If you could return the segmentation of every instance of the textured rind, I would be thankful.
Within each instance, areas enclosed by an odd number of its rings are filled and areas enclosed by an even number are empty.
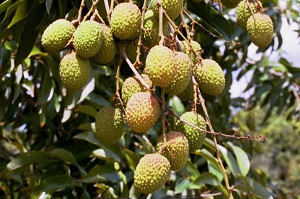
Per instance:
[[[126,105],[129,99],[134,93],[141,92],[147,92],[147,89],[141,84],[137,78],[137,77],[133,76],[135,77],[128,77],[123,84],[121,91],[123,103]],[[144,74],[141,75],[141,76],[146,83],[146,84],[151,86],[152,85],[152,81],[149,79],[148,75]]]
[[[168,160],[163,156],[157,153],[153,154],[147,154],[143,157],[140,160],[138,164],[134,173],[134,182],[135,188],[144,194],[150,194],[162,188],[168,178],[170,174],[170,164]]]
[[[88,83],[90,72],[90,63],[88,59],[84,59],[79,56],[74,52],[71,53],[66,55],[65,55],[60,62],[59,72],[62,82],[66,88],[70,91],[76,91],[81,89]]]
[[[147,92],[138,92],[134,94],[133,94],[129,100],[127,104],[125,114],[126,112],[126,119],[127,123],[132,130],[137,133],[144,133],[148,131],[156,122],[159,116],[160,112],[160,106],[158,101],[151,93]]]
[[[123,43],[125,47],[125,51],[127,55],[127,56],[132,63],[134,63],[136,60],[137,55],[137,51],[138,39],[136,39],[131,41],[127,40],[122,42]]]
[[[268,15],[259,13],[256,13],[248,19],[247,24],[247,29],[250,36],[250,40],[257,46],[261,48],[267,47],[271,42],[273,38],[273,33],[274,29],[273,27],[273,23],[271,19]]]
[[[203,59],[202,61],[202,65],[200,64],[197,65],[195,71],[195,76],[201,90],[206,93],[210,95],[218,95],[222,93],[224,89],[225,85],[225,77],[223,73],[222,69],[218,63],[213,60],[209,59]]]
[[[189,125],[179,121],[177,121],[175,125],[175,130],[183,133],[187,139],[189,144],[189,150],[190,152],[194,152],[196,150],[200,149],[205,139],[206,135],[206,133],[195,128]],[[206,125],[205,121],[203,117],[197,113],[192,111],[190,111],[183,114],[182,114],[180,118],[202,129],[206,130]]]
[[[116,143],[121,137],[122,136],[125,129],[125,121],[124,121],[122,112],[120,109],[111,107],[103,107],[98,111],[95,122],[96,131],[95,135],[102,143],[106,145],[110,145]]]
[[[236,11],[237,23],[241,29],[245,30],[246,32],[247,28],[247,21],[250,16],[251,16],[251,12],[247,4],[247,0],[244,0],[240,2],[236,8]],[[258,12],[257,11],[255,4],[251,2],[249,2],[251,6],[251,8],[254,14]]]
[[[116,37],[122,40],[132,40],[136,38],[139,34],[140,27],[141,21],[141,13],[137,5],[136,5],[132,3],[121,3],[116,6],[112,12],[111,17],[111,26],[112,32],[115,36]]]
[[[188,55],[191,60],[192,60],[193,64],[197,64],[198,62],[198,56],[200,56],[202,52],[202,50],[201,45],[197,42],[193,40],[191,42],[191,46],[192,46],[194,51],[196,52],[197,56],[196,56],[190,48],[190,46],[189,46],[187,41],[182,41],[181,43],[182,51]]]
[[[192,72],[192,63],[188,55],[182,52],[174,52],[175,60],[175,67],[176,71],[175,73],[175,77],[173,81],[170,85],[165,88],[165,92],[171,95],[176,95],[184,91],[187,87],[191,78]]]
[[[103,42],[102,30],[102,26],[98,22],[92,21],[83,21],[77,28],[74,33],[74,40],[73,44],[75,49],[79,56],[83,57],[84,58],[89,58],[95,55],[99,50]]]
[[[233,8],[237,7],[237,5],[242,1],[240,0],[222,0],[221,3],[222,1],[222,5],[228,8]]]
[[[117,51],[117,47],[112,34],[110,27],[109,27],[105,25],[101,25],[102,28],[103,42],[99,50],[93,58],[93,60],[94,60],[100,64],[108,64],[112,62],[114,58]]]
[[[155,86],[158,86],[163,88],[168,86],[169,85],[174,81],[175,69],[175,57],[173,51],[168,48],[164,46],[161,46],[157,45],[150,49],[150,50],[146,58],[146,65],[144,71],[149,77]]]
[[[144,45],[148,47],[148,48],[152,48],[154,46],[159,44],[159,39],[160,41],[159,34],[159,20],[157,15],[154,15],[153,10],[147,10],[146,14],[145,12],[144,23],[144,28],[145,30],[143,35],[143,39]],[[163,27],[163,32],[164,36],[167,36],[168,30],[168,23],[165,21],[164,20]]]
[[[41,41],[42,45],[48,53],[56,53],[63,50],[65,46],[72,37],[73,34],[75,30],[75,28],[71,22],[64,19],[58,19],[48,26],[45,30],[42,36]]]
[[[171,170],[175,170],[176,171],[182,169],[185,165],[188,159],[189,155],[189,146],[187,138],[180,132],[173,131],[166,134],[166,142],[164,142],[164,136],[162,135],[159,137],[157,147],[157,152],[160,153],[167,158],[170,163],[171,167]]]
[[[183,5],[184,0],[161,0],[162,6],[165,11],[170,18],[172,20],[173,20],[179,16],[181,9],[182,11]],[[153,10],[156,15],[158,14],[158,11],[159,9],[157,5],[157,0],[151,0],[149,7],[149,8]]]
[[[193,99],[194,93],[194,88],[193,88],[194,86],[191,78],[188,84],[188,85],[184,91],[178,94],[177,93],[177,97],[178,97],[183,101],[188,101]]]

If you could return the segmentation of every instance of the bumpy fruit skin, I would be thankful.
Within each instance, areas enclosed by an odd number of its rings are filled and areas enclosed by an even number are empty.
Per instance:
[[[75,30],[75,28],[71,22],[67,20],[63,19],[58,19],[48,26],[45,30],[42,36],[41,41],[42,45],[48,53],[56,53],[63,50],[65,46],[72,37],[73,34]]]
[[[94,60],[100,64],[108,64],[112,62],[115,56],[117,49],[117,47],[112,34],[110,27],[109,27],[105,25],[101,25],[102,28],[103,42],[99,50],[93,58],[93,60]]]
[[[126,119],[127,123],[132,130],[137,133],[144,133],[148,131],[156,122],[159,116],[160,112],[160,106],[158,101],[151,93],[147,92],[139,92],[132,95],[127,104],[125,114],[126,112]]]
[[[88,83],[90,72],[90,63],[88,59],[84,59],[79,56],[74,52],[71,53],[66,55],[65,55],[60,62],[59,72],[62,82],[67,89],[72,92],[72,91],[76,91],[81,89]]]
[[[176,95],[184,91],[187,87],[191,78],[192,72],[192,63],[188,55],[182,52],[174,52],[175,58],[175,67],[176,71],[175,72],[175,77],[173,81],[170,85],[165,88],[165,92],[171,95]]]
[[[184,0],[161,0],[162,6],[165,11],[170,18],[172,20],[173,20],[179,16],[180,12],[182,9]],[[157,0],[151,0],[150,5],[149,3],[149,8],[153,10],[154,12],[154,13],[158,14],[159,8],[157,4]]]
[[[273,23],[271,19],[268,15],[259,13],[256,13],[248,19],[247,24],[247,29],[250,36],[250,40],[257,46],[261,48],[267,47],[271,42],[273,38],[273,33],[274,29],[273,27]]]
[[[178,97],[183,101],[189,101],[193,99],[194,95],[194,86],[192,80],[191,78],[186,89],[182,92],[178,94],[177,93],[177,97]]]
[[[189,150],[190,152],[194,152],[196,150],[200,149],[205,139],[206,135],[206,133],[195,128],[189,125],[179,121],[177,121],[175,125],[175,130],[183,133],[187,139],[189,144]],[[182,114],[180,118],[202,129],[206,130],[206,124],[204,118],[200,115],[195,112],[191,111]]]
[[[121,3],[116,6],[112,12],[111,17],[111,26],[112,32],[115,36],[121,40],[132,40],[136,38],[139,34],[140,27],[141,21],[141,13],[137,5],[136,5],[132,3]]]
[[[154,46],[159,44],[159,39],[160,41],[159,34],[159,21],[158,16],[154,14],[153,10],[147,10],[146,14],[145,12],[144,23],[144,28],[145,30],[143,35],[143,39],[144,45],[148,47],[148,48],[152,48]],[[168,25],[167,21],[164,21],[163,24],[163,33],[165,37],[168,33]]]
[[[209,59],[204,59],[203,61],[202,59],[202,64],[198,64],[196,67],[195,72],[195,76],[201,90],[206,93],[210,95],[214,95],[215,96],[220,94],[223,92],[225,85],[225,77],[223,73],[222,69],[218,63],[213,60]]]
[[[162,188],[168,178],[170,174],[170,164],[168,160],[163,156],[157,153],[155,154],[147,154],[143,157],[140,160],[138,164],[134,173],[134,182],[135,188],[144,194],[150,194]]]
[[[79,56],[83,57],[84,58],[89,58],[95,55],[99,50],[103,42],[102,29],[102,27],[98,22],[94,21],[83,21],[77,28],[74,33],[74,40],[73,44],[75,49]]]
[[[125,130],[125,123],[122,112],[120,109],[111,107],[102,107],[98,112],[96,116],[95,124],[96,130],[95,136],[99,139],[99,141],[106,145],[110,145],[116,143],[120,139],[123,134]]]
[[[163,88],[168,86],[169,85],[174,81],[175,69],[175,57],[173,51],[168,48],[164,46],[161,46],[157,45],[150,49],[150,50],[146,58],[146,65],[144,71],[149,77],[155,86],[158,86]]]
[[[247,21],[250,16],[251,16],[251,12],[247,4],[247,0],[244,0],[240,2],[237,7],[236,10],[237,23],[241,29],[245,30],[246,32],[247,28]],[[249,1],[249,3],[254,14],[257,13],[257,9],[255,4]]]
[[[191,43],[191,45],[193,49],[196,53],[196,56],[194,53],[191,49],[187,41],[182,41],[181,43],[182,51],[188,55],[191,60],[192,60],[193,64],[197,64],[199,60],[198,57],[201,55],[202,51],[201,45],[196,41],[192,40]]]
[[[140,92],[147,92],[147,90],[140,82],[137,78],[137,77],[133,76],[135,77],[128,77],[125,81],[122,86],[122,90],[121,91],[123,103],[126,105],[131,96],[135,93]],[[141,76],[147,85],[152,85],[152,82],[146,74],[142,74]]]
[[[121,43],[123,43],[125,47],[125,51],[127,55],[127,56],[132,63],[134,63],[136,60],[137,55],[137,51],[138,39],[136,39],[131,41],[129,40],[124,41]]]
[[[237,7],[238,3],[239,4],[241,0],[222,0],[221,3],[222,1],[222,5],[228,8],[233,8]]]
[[[161,154],[167,158],[170,163],[171,166],[171,170],[175,170],[176,171],[182,169],[185,165],[188,159],[189,155],[189,146],[188,141],[184,135],[180,132],[173,131],[166,134],[166,142],[164,142],[164,136],[162,135],[159,137],[157,147],[157,152]]]

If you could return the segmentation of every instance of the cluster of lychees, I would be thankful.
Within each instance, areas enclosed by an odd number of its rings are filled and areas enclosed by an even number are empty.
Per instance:
[[[154,95],[155,88],[160,88],[170,96],[176,95],[183,100],[193,100],[197,91],[196,87],[199,86],[200,90],[210,95],[218,95],[223,92],[225,85],[225,77],[219,64],[211,59],[201,59],[202,50],[200,44],[196,41],[185,39],[181,41],[173,35],[172,30],[169,29],[168,20],[173,20],[178,17],[183,8],[184,0],[160,0],[161,5],[155,0],[151,0],[148,6],[143,20],[141,10],[137,5],[130,2],[117,4],[109,16],[109,25],[92,20],[81,21],[76,28],[70,21],[61,18],[47,27],[42,36],[42,45],[50,53],[56,53],[68,48],[69,52],[61,59],[59,73],[64,86],[70,91],[80,90],[87,84],[91,71],[90,61],[102,64],[111,64],[116,57],[118,45],[125,46],[125,54],[132,62],[136,60],[138,40],[142,42],[142,47],[150,50],[145,52],[146,58],[142,68],[138,69],[141,75],[135,70],[135,76],[127,78],[123,83],[120,94],[124,110],[113,106],[101,108],[96,117],[95,125],[96,129],[96,137],[105,145],[114,144],[121,138],[127,125],[134,133],[145,133],[156,124],[164,109],[158,97]],[[134,173],[134,185],[142,193],[149,194],[159,189],[165,184],[171,170],[179,170],[184,167],[189,157],[189,153],[199,149],[203,144],[206,134],[206,122],[202,116],[194,111],[189,111],[183,114],[168,133],[163,133],[157,141],[157,152],[153,154],[148,154],[141,158]],[[265,18],[254,15],[253,20],[249,19],[247,25],[249,33],[254,35],[257,41],[261,41],[261,30],[257,30],[257,23],[264,24],[259,19]],[[174,39],[174,45],[167,46],[167,42],[161,42],[163,37]],[[248,6],[238,9],[248,13]],[[165,14],[162,21],[159,14],[162,10]],[[253,34],[256,30],[259,34]],[[251,11],[248,18],[251,16]]]

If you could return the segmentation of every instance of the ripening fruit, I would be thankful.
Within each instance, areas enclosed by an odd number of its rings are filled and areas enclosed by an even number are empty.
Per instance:
[[[113,34],[111,33],[111,29],[110,27],[105,25],[101,25],[102,28],[103,42],[99,50],[93,58],[93,60],[94,60],[100,64],[108,64],[112,62],[115,56],[117,49],[117,47],[113,37]]]
[[[271,19],[268,15],[259,13],[256,13],[248,19],[247,24],[247,30],[250,36],[250,40],[257,46],[261,48],[267,47],[271,42],[273,38],[273,30],[274,32],[273,24]]]
[[[140,92],[133,94],[127,103],[126,109],[125,114],[126,112],[126,119],[127,123],[132,130],[137,133],[143,133],[147,132],[150,128],[154,126],[154,125],[158,119],[160,112],[160,108],[159,101],[149,92]]]
[[[137,78],[137,77],[133,76],[135,77],[128,77],[125,81],[122,86],[122,90],[121,91],[123,103],[126,105],[131,96],[135,93],[140,92],[147,92],[147,90],[140,82]],[[147,85],[152,86],[152,83],[148,76],[145,74],[141,74],[141,76]]]
[[[164,142],[164,135],[161,135],[158,140],[157,148],[157,152],[161,154],[167,158],[170,163],[171,167],[171,170],[175,170],[176,171],[182,169],[185,165],[188,159],[189,155],[189,146],[188,141],[184,135],[181,132],[174,131],[167,133],[165,136],[166,142]]]
[[[155,86],[158,86],[163,88],[168,86],[169,85],[174,81],[175,69],[175,57],[173,51],[168,48],[164,46],[161,46],[157,45],[150,49],[150,50],[146,58],[146,64],[144,71],[149,77],[152,81]]]
[[[122,42],[124,45],[126,54],[130,61],[133,63],[136,61],[137,53],[138,39],[136,39],[131,41],[127,40]]]
[[[75,30],[75,28],[71,22],[67,20],[63,19],[58,19],[48,26],[45,30],[42,36],[41,41],[42,45],[48,53],[55,53],[63,50],[66,45],[71,38]]]
[[[189,101],[193,99],[194,95],[194,86],[192,81],[191,78],[186,89],[182,92],[178,94],[177,93],[177,97],[178,97],[183,101]]]
[[[200,149],[205,139],[206,135],[206,133],[195,128],[185,123],[178,121],[177,121],[175,125],[175,130],[183,133],[187,139],[189,144],[189,150],[190,152],[194,152],[196,150]],[[192,111],[190,111],[181,115],[181,119],[190,123],[200,128],[201,129],[206,130],[206,123],[203,117],[197,113]]]
[[[123,134],[125,130],[125,121],[124,121],[122,112],[120,109],[111,107],[102,107],[98,112],[96,116],[95,124],[96,130],[95,136],[99,139],[100,142],[106,145],[110,145],[116,143],[120,139]]]
[[[192,48],[195,52],[195,53],[192,51],[187,41],[185,41],[185,40],[181,42],[181,47],[183,52],[187,54],[192,61],[194,65],[198,63],[199,61],[198,57],[200,57],[202,52],[202,50],[201,46],[197,41],[191,40],[191,44]],[[196,52],[196,56],[195,54]]]
[[[152,48],[153,46],[158,45],[160,40],[159,35],[159,20],[157,15],[154,15],[153,10],[147,10],[146,14],[145,12],[144,23],[144,30],[143,39],[144,45],[148,47],[148,48]],[[168,33],[168,24],[166,20],[164,20],[163,27],[163,33],[165,37]]]
[[[165,88],[165,92],[171,95],[176,95],[184,91],[187,87],[191,78],[192,72],[192,63],[188,55],[182,52],[176,52],[174,53],[175,57],[175,67],[176,71],[175,72],[175,76],[173,81],[170,85]]]
[[[168,178],[170,174],[170,164],[168,160],[163,156],[157,153],[153,154],[147,154],[143,157],[140,160],[134,172],[134,185],[137,190],[144,194],[150,194],[162,188]]]
[[[64,56],[60,62],[59,72],[62,82],[66,88],[70,91],[76,91],[81,89],[88,83],[90,72],[90,63],[88,59],[84,59],[79,56],[74,52],[73,52]]]
[[[173,20],[178,17],[183,7],[183,4],[184,0],[161,0],[162,6],[166,13],[170,18],[172,20]],[[149,5],[149,9],[152,9],[157,16],[159,9],[157,4],[157,0],[151,0],[150,4]]]
[[[137,5],[136,5],[132,3],[121,3],[116,6],[112,12],[111,17],[111,21],[110,25],[111,25],[112,32],[115,36],[121,40],[132,40],[136,38],[139,34],[141,21],[141,14],[140,10]]]
[[[213,60],[209,59],[203,59],[201,64],[197,64],[195,71],[195,77],[198,83],[201,90],[206,93],[210,95],[218,95],[222,93],[224,89],[225,85],[225,77],[223,73],[222,69],[218,63]]]
[[[248,0],[244,0],[240,2],[237,7],[236,10],[237,23],[241,29],[245,30],[246,32],[247,28],[247,21],[248,19],[251,15],[251,11],[248,6],[247,1]],[[253,2],[249,1],[250,6],[252,10],[253,14],[257,13],[257,9],[255,4]]]
[[[239,4],[241,0],[222,0],[221,3],[222,1],[222,5],[228,8],[233,8],[237,7],[238,3]]]
[[[102,28],[101,24],[95,21],[91,21],[90,20],[80,23],[80,24],[77,28],[74,33],[74,40],[73,44],[77,54],[83,58],[89,58],[94,56],[99,50],[103,42]]]

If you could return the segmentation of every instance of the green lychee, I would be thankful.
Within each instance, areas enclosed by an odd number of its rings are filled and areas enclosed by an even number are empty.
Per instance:
[[[202,49],[200,44],[197,41],[191,40],[190,45],[191,43],[191,47],[188,42],[184,40],[184,41],[181,42],[181,47],[183,52],[187,54],[192,61],[194,65],[198,63],[199,61],[199,57],[200,57],[202,53]]]
[[[198,83],[201,90],[206,93],[210,95],[218,95],[222,93],[224,89],[225,85],[225,76],[223,73],[222,69],[218,63],[213,60],[209,59],[203,59],[201,63],[197,64],[195,71],[195,77]]]
[[[187,138],[180,132],[174,131],[168,133],[164,136],[165,135],[161,135],[158,140],[157,148],[157,152],[161,154],[167,158],[170,163],[171,166],[171,170],[178,170],[182,169],[185,165],[188,159],[189,155],[189,146]]]
[[[247,0],[242,0],[238,5],[236,9],[237,24],[238,24],[240,28],[246,31],[247,29],[247,21],[251,15],[251,11],[252,9],[253,14],[257,13],[258,12],[256,6],[256,4],[252,2]],[[251,8],[251,10],[250,9],[248,6],[248,5],[247,1],[248,1]]]
[[[160,112],[160,107],[159,102],[151,93],[147,92],[140,92],[133,94],[127,103],[126,110],[125,109],[127,123],[131,129],[132,130],[137,133],[143,133],[147,132],[150,128],[154,126],[154,125],[158,119]]]
[[[170,18],[172,20],[173,20],[178,17],[183,7],[183,4],[184,0],[161,0],[162,7],[166,13]],[[149,5],[149,9],[151,9],[155,12],[154,13],[158,14],[159,10],[159,8],[157,4],[157,0],[151,0]]]
[[[82,89],[88,82],[90,74],[90,63],[88,59],[87,59],[82,58],[76,54],[75,52],[71,52],[63,57],[61,61],[60,60],[59,74],[63,84],[70,91],[76,91]]]
[[[191,78],[186,89],[182,92],[178,94],[177,93],[177,97],[178,97],[183,101],[189,101],[193,99],[194,95],[194,85],[193,83]]]
[[[273,38],[273,33],[274,29],[273,27],[273,23],[271,19],[268,15],[259,13],[257,13],[252,16],[250,16],[247,22],[247,29],[250,36],[250,40],[257,46],[261,48],[267,47],[271,42]]]
[[[175,130],[183,133],[187,139],[189,144],[189,150],[190,152],[194,152],[196,150],[200,149],[205,140],[206,134],[205,132],[197,129],[190,125],[183,122],[177,121],[175,125]],[[190,111],[185,113],[180,116],[181,119],[194,125],[195,126],[199,127],[201,129],[206,130],[206,123],[203,117],[199,114],[193,111]]]
[[[162,188],[168,178],[170,174],[170,164],[168,160],[163,156],[157,153],[153,154],[147,154],[143,157],[140,160],[138,164],[134,173],[134,185],[137,190],[144,194],[150,194]]]
[[[136,38],[139,35],[141,22],[141,14],[140,10],[137,5],[136,5],[132,3],[121,3],[116,6],[112,12],[111,17],[111,24],[110,22],[112,32],[115,36],[121,40],[132,40]]]
[[[168,86],[169,85],[174,81],[175,75],[175,57],[173,51],[168,48],[164,46],[161,46],[157,45],[150,49],[150,50],[146,58],[146,64],[144,71],[149,77],[155,86],[163,87],[163,88]]]
[[[175,72],[175,76],[173,81],[170,85],[165,88],[165,92],[171,95],[176,95],[184,91],[187,87],[191,78],[192,72],[192,63],[188,55],[182,52],[174,52],[175,58],[175,67],[176,71]]]
[[[74,33],[74,40],[73,44],[77,54],[83,58],[89,58],[94,56],[99,50],[103,42],[102,30],[102,26],[97,22],[88,20],[81,23],[80,24],[77,28]]]
[[[67,20],[63,19],[58,19],[48,26],[45,30],[42,36],[41,41],[42,45],[48,53],[56,53],[63,50],[71,38],[75,30],[75,28],[71,22]]]

